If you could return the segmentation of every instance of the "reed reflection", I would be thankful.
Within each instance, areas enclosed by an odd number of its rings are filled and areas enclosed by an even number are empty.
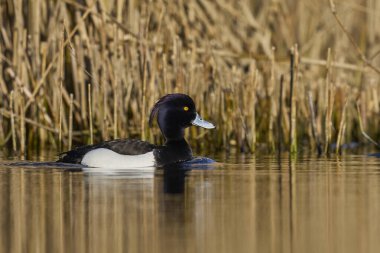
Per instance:
[[[251,160],[247,164],[224,165],[215,170],[177,169],[160,170],[151,175],[86,173],[43,168],[0,168],[0,252],[166,252],[287,252],[378,252],[380,241],[376,238],[380,231],[380,220],[378,215],[380,194],[380,161],[376,158],[362,158],[293,160],[283,159],[280,166],[274,157]]]

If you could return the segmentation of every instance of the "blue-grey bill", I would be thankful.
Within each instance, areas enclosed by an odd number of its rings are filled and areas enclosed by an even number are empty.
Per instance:
[[[212,129],[216,127],[211,123],[202,119],[197,112],[196,117],[191,123],[196,126],[202,127],[208,129]]]

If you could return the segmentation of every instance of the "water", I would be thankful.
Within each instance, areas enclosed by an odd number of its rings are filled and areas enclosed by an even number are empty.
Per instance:
[[[291,161],[285,158],[280,161],[272,156],[219,158],[223,162],[210,169],[193,167],[191,171],[161,171],[141,173],[92,173],[69,169],[39,166],[0,166],[0,252],[194,252],[334,252],[380,252],[380,159],[363,155],[347,155],[340,158],[324,158],[306,157]]]

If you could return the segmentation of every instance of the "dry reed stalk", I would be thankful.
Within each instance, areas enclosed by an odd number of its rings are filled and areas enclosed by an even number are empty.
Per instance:
[[[145,36],[147,31],[148,23],[150,22],[143,23],[144,19],[141,19],[139,23],[139,35],[140,41],[139,45],[140,55],[139,61],[140,59],[140,74],[142,83],[142,87],[141,96],[142,97],[140,125],[141,133],[141,138],[142,140],[146,140],[146,112],[147,108],[146,107],[146,103],[147,99],[146,98],[147,94],[148,70],[147,71],[148,65],[148,48],[146,48],[144,44],[140,42],[145,38]]]
[[[328,52],[327,60],[328,64],[326,65],[327,71],[325,85],[325,95],[327,99],[327,103],[325,106],[325,132],[324,149],[324,153],[327,154],[329,153],[330,144],[331,140],[331,134],[332,122],[331,120],[333,108],[333,99],[332,70],[331,64],[332,60],[331,50],[329,47]]]
[[[251,119],[251,146],[252,152],[255,152],[256,148],[256,140],[257,138],[256,133],[256,112],[255,114],[256,106],[256,95],[257,91],[256,91],[258,83],[258,70],[255,68],[254,68],[251,73],[251,82],[252,98]]]
[[[14,93],[13,89],[10,93],[10,98],[9,102],[10,106],[10,111],[11,115],[10,116],[11,120],[11,124],[12,142],[12,146],[14,153],[17,149],[16,134],[15,128],[14,113]]]
[[[6,143],[5,139],[6,139],[5,137],[3,125],[4,120],[2,115],[0,115],[0,146],[1,146]],[[7,89],[4,82],[2,75],[0,75],[0,96],[2,99],[3,100],[5,99],[5,95],[7,95]],[[3,62],[1,59],[1,55],[0,57],[0,69],[3,69]],[[0,43],[0,54],[2,51],[2,46]]]
[[[361,116],[359,104],[357,103],[356,102],[356,107],[358,116],[359,126],[361,132],[365,139],[366,139],[373,144],[379,148],[380,148],[380,144],[373,140],[364,130]]]
[[[68,140],[68,150],[71,150],[72,146],[72,140],[73,124],[73,95],[74,94],[70,93],[70,97],[69,112],[69,123]]]
[[[91,84],[88,84],[88,107],[89,113],[88,111],[89,122],[90,140],[90,144],[92,144],[94,143],[93,134],[93,125],[92,108],[92,93]]]
[[[64,71],[64,32],[61,32],[61,37],[59,41],[58,65],[58,69],[59,74],[58,79],[59,86],[58,99],[59,100],[58,105],[58,143],[59,151],[61,151],[62,147],[62,127],[63,121],[62,123],[63,115],[63,91]],[[62,26],[63,28],[63,23]]]
[[[5,140],[6,138],[4,132],[3,123],[4,121],[3,116],[4,115],[0,114],[0,146],[3,146],[4,145],[6,141]],[[0,95],[1,97],[1,93]]]
[[[108,127],[109,123],[108,118],[108,86],[104,83],[106,83],[106,79],[105,75],[102,75],[102,82],[101,80],[102,86],[102,90],[101,88],[102,96],[101,100],[102,102],[102,111],[101,115],[102,121],[102,137],[104,140],[108,140]]]
[[[329,144],[329,129],[330,131],[329,124],[328,114],[329,102],[329,92],[331,72],[331,60],[332,62],[331,55],[331,48],[328,48],[327,54],[326,67],[326,75],[324,88],[324,92],[325,104],[323,104],[324,120],[324,146],[323,150],[324,154],[328,154]]]
[[[61,150],[62,144],[62,131],[63,119],[62,121],[63,115],[63,107],[62,90],[63,88],[62,81],[60,82],[59,93],[59,97],[58,112],[59,116],[58,117],[58,140],[59,146],[58,144],[59,150]]]
[[[144,52],[143,69],[143,73],[142,92],[142,107],[141,112],[142,110],[141,122],[140,126],[141,130],[141,138],[142,140],[146,140],[146,133],[145,129],[146,121],[146,98],[147,94],[146,90],[147,82],[147,62],[145,50],[143,50]]]
[[[298,48],[296,44],[291,50],[290,55],[290,130],[289,134],[290,148],[290,153],[296,153],[297,151],[296,125],[297,100],[296,97],[297,96],[296,89],[297,85],[298,65]]]
[[[118,138],[118,98],[117,89],[115,86],[114,101],[113,118],[113,138],[116,139]]]
[[[19,104],[20,122],[19,121],[20,133],[20,149],[21,157],[23,158],[25,154],[26,137],[25,120],[25,108],[24,99],[22,95],[22,92],[19,92],[21,93],[17,96],[19,101],[18,104]]]
[[[310,89],[308,92],[308,98],[310,111],[311,121],[312,135],[314,139],[315,142],[318,155],[321,155],[323,149],[320,141],[320,137],[319,133],[317,129],[317,124],[313,99],[312,91]]]
[[[268,139],[268,143],[270,147],[271,152],[275,152],[275,144],[273,134],[274,136],[273,130],[274,132],[273,127],[275,119],[275,100],[274,96],[275,80],[275,47],[272,47],[271,64],[270,85],[269,83],[268,93],[270,106],[269,111],[269,118]]]
[[[286,76],[288,75],[283,75],[284,77],[283,93],[283,98],[282,105],[283,103],[282,110],[282,124],[283,138],[283,142],[286,143],[290,143],[289,139],[290,135],[290,106],[289,108],[285,105],[289,104],[287,103],[288,99],[287,94],[288,94],[290,94],[290,86],[291,85],[287,86],[286,83],[287,79]],[[289,76],[289,84],[290,82],[290,74]],[[290,95],[289,95],[289,97],[290,99]]]
[[[343,107],[340,124],[339,129],[336,146],[336,153],[337,155],[341,153],[341,144],[343,139],[346,126],[346,110],[348,102],[348,100],[347,99]]]
[[[8,89],[4,80],[3,75],[0,75],[0,95],[7,95],[8,93]],[[1,52],[3,51],[1,43],[0,44],[0,69],[5,69],[4,64],[2,64],[7,62],[7,59],[2,56]]]
[[[164,53],[163,52],[162,59],[162,68],[163,84],[163,92],[164,94],[168,94],[169,92],[168,78],[167,63],[167,55]]]
[[[113,138],[116,139],[118,138],[118,98],[119,78],[117,65],[118,66],[121,64],[118,64],[119,60],[119,37],[117,28],[115,25],[114,34],[115,39],[114,44],[114,54],[115,54],[113,63],[114,67],[113,89],[114,96],[113,113],[113,127],[114,125],[113,132]],[[118,5],[119,3],[121,1],[118,1]]]
[[[284,75],[281,75],[280,77],[280,81],[279,100],[279,107],[277,119],[277,123],[278,141],[278,152],[279,154],[282,152],[283,140],[283,133],[282,124],[282,120],[283,114],[282,116],[283,108],[283,91]]]

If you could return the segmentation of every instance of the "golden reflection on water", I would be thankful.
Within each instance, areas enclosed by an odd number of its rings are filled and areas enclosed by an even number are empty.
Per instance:
[[[41,168],[0,167],[0,252],[193,252],[365,252],[380,252],[380,242],[378,238],[380,232],[380,163],[377,159],[363,156],[348,156],[341,159],[312,159],[278,163],[275,158],[249,159],[249,164],[222,165],[213,170],[204,171],[194,170],[188,173],[185,180],[181,174],[164,174],[161,170],[152,178],[129,177],[125,175],[106,175]],[[183,193],[168,193],[183,191]]]

